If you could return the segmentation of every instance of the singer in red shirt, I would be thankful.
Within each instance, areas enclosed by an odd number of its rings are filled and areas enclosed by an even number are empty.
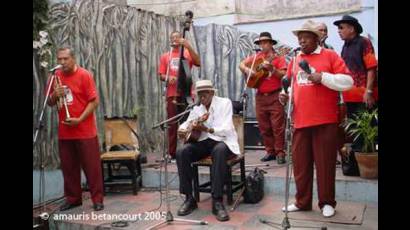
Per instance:
[[[262,136],[266,152],[265,156],[260,161],[270,161],[276,158],[278,164],[285,164],[284,141],[285,123],[283,106],[279,101],[279,93],[281,89],[281,79],[284,75],[286,71],[286,62],[284,57],[277,54],[272,46],[278,42],[274,40],[269,32],[262,32],[255,44],[258,44],[261,48],[261,52],[258,53],[249,57],[242,61],[239,68],[247,77],[251,71],[251,76],[256,73],[248,67],[246,67],[251,65],[256,55],[256,59],[263,58],[265,63],[263,65],[270,73],[269,77],[262,79],[257,91],[255,99],[256,104],[255,108],[259,129]],[[269,57],[273,56],[272,62],[268,62]]]
[[[50,106],[58,105],[58,129],[59,149],[61,164],[61,168],[64,180],[64,194],[66,201],[60,208],[61,211],[67,210],[82,204],[81,167],[85,174],[90,191],[94,210],[99,211],[104,209],[103,200],[103,190],[101,164],[99,147],[96,124],[96,118],[94,112],[98,105],[99,101],[94,81],[92,75],[85,69],[77,65],[73,51],[69,48],[60,48],[57,52],[57,61],[62,67],[54,72],[59,81],[54,80],[50,92],[50,96],[47,103]],[[57,102],[65,96],[68,111],[70,118],[66,114],[66,108]]]
[[[177,86],[177,81],[179,69],[180,55],[180,50],[182,45],[184,48],[184,57],[188,62],[190,69],[193,65],[200,66],[200,59],[198,55],[194,50],[190,44],[186,39],[182,38],[180,32],[175,31],[171,33],[171,50],[168,52],[161,55],[158,73],[162,81],[166,81],[166,100],[167,118],[170,118],[185,110],[186,106],[184,102],[185,98],[182,98]],[[172,159],[175,159],[176,155],[178,123],[173,123],[168,126],[168,153]],[[166,77],[168,72],[168,78]]]
[[[289,64],[286,75],[291,78],[293,110],[292,117],[294,130],[292,144],[292,156],[296,186],[296,203],[289,205],[287,211],[312,210],[312,199],[314,164],[316,172],[319,206],[324,217],[332,217],[335,213],[335,179],[337,148],[338,106],[338,91],[344,91],[350,89],[353,84],[353,80],[342,58],[332,50],[323,48],[318,45],[320,33],[317,29],[317,24],[309,19],[301,28],[292,32],[297,36],[301,51]],[[308,69],[302,69],[298,64],[303,60],[308,63]],[[288,97],[282,92],[279,99],[284,100]]]

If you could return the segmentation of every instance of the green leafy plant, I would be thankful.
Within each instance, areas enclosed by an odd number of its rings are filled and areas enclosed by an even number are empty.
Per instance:
[[[377,126],[378,118],[378,113],[377,108],[371,112],[367,111],[368,110],[361,111],[357,114],[353,115],[353,118],[349,118],[344,121],[343,125],[347,134],[353,137],[355,142],[358,138],[362,138],[363,142],[362,151],[364,153],[372,153],[376,152],[375,149],[375,145],[378,135],[378,124]]]

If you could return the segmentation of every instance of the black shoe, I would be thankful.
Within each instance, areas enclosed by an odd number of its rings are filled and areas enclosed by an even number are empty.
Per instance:
[[[285,164],[286,162],[285,156],[278,156],[277,159],[277,164],[282,165],[280,164]]]
[[[196,209],[198,208],[197,204],[194,198],[190,197],[192,198],[187,198],[184,202],[179,209],[177,213],[178,216],[183,216],[187,215],[191,213]]]
[[[271,154],[267,154],[262,158],[259,160],[263,162],[275,160],[276,158],[276,156]]]
[[[60,206],[60,211],[63,211],[71,209],[82,205],[82,203],[72,204],[71,204],[67,202],[65,203],[64,204]]]
[[[212,212],[216,217],[217,220],[222,221],[227,221],[229,220],[229,216],[222,202],[223,201],[214,201],[213,199]]]
[[[96,211],[100,211],[104,209],[104,205],[101,203],[96,203],[93,205],[93,209]]]

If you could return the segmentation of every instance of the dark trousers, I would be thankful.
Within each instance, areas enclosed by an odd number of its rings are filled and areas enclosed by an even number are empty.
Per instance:
[[[258,123],[259,129],[262,137],[266,152],[273,155],[284,155],[284,145],[285,123],[285,115],[283,105],[279,101],[279,91],[268,95],[257,94],[255,99],[256,103],[256,116]]]
[[[326,204],[336,207],[335,194],[335,181],[337,148],[337,140],[336,140],[338,124],[334,123],[335,124],[327,124],[303,128],[295,129],[293,136],[292,149],[292,157],[294,168],[294,174],[296,186],[296,206],[303,210],[312,210],[312,197],[314,169],[313,164],[315,164],[319,204],[320,209]]]
[[[68,203],[73,204],[77,204],[82,202],[81,175],[81,167],[85,174],[90,191],[91,197],[93,203],[103,203],[103,191],[102,176],[101,163],[98,139],[97,137],[93,138],[87,139],[63,140],[59,140],[59,150],[61,162],[61,168],[64,180],[64,194]]]
[[[184,111],[186,107],[186,104],[182,105],[183,101],[184,101],[182,97],[168,97],[167,100],[167,117],[168,119]],[[168,130],[168,153],[173,157],[175,157],[176,153],[177,143],[177,138],[178,122],[171,122],[173,123],[169,125]],[[182,122],[188,117],[186,115],[184,118],[179,121]]]
[[[182,148],[178,149],[176,155],[176,159],[178,170],[179,175],[180,193],[187,195],[192,195],[193,167],[192,169],[191,163],[211,155],[212,159],[211,174],[212,182],[211,186],[212,190],[211,192],[214,199],[221,199],[223,195],[223,188],[225,180],[227,167],[226,162],[229,157],[232,153],[224,142],[219,142],[208,138],[208,139],[198,142],[185,144]]]

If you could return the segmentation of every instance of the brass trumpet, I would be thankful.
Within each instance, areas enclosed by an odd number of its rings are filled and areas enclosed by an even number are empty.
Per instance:
[[[65,90],[66,86],[64,86],[64,96],[60,97],[57,102],[57,106],[59,110],[64,106],[66,114],[66,119],[70,118],[70,115],[68,110],[67,101],[65,93]],[[55,85],[55,90],[58,87],[62,86],[61,80],[59,76],[57,75],[55,75],[56,84]]]

